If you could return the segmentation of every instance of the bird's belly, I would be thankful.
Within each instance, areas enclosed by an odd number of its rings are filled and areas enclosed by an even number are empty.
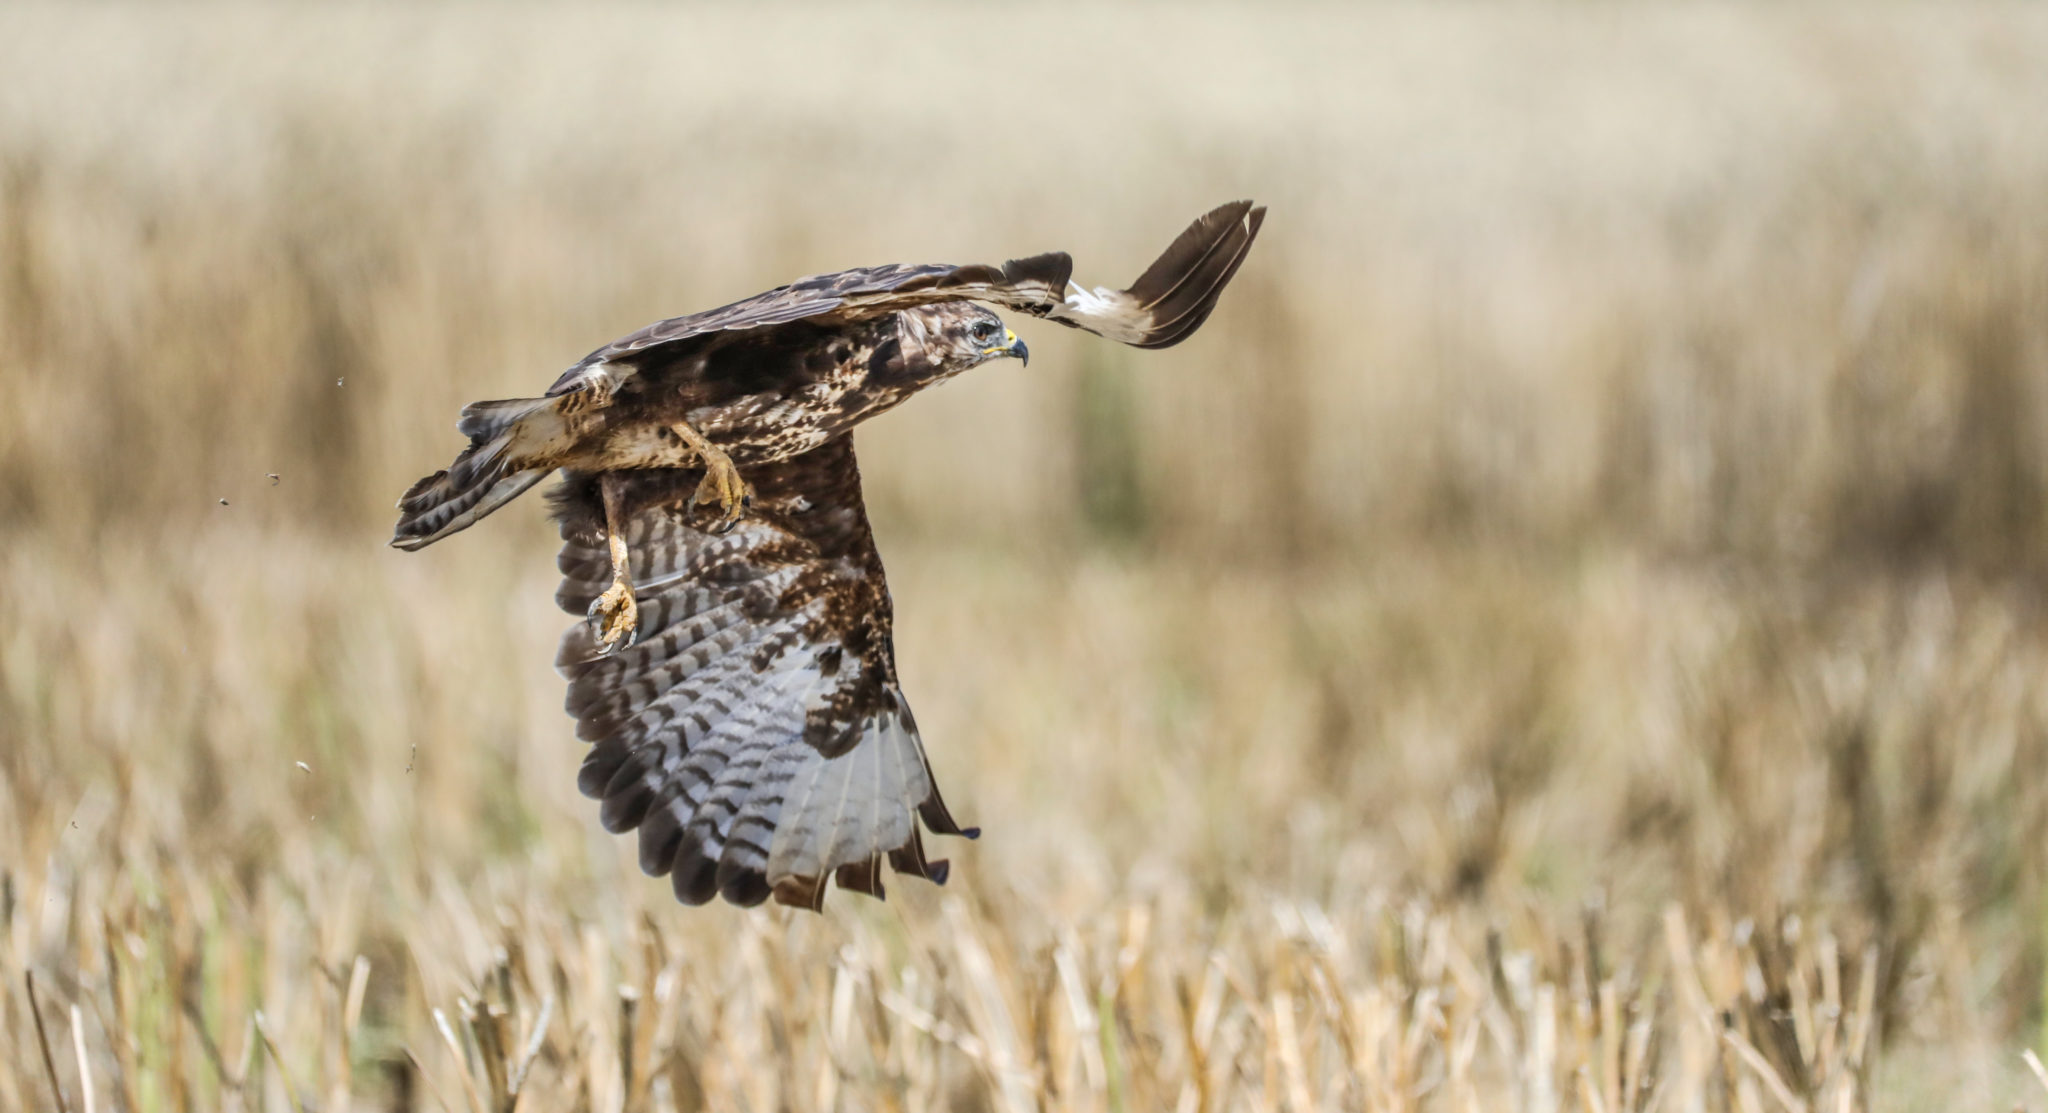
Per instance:
[[[693,408],[683,417],[715,444],[726,449],[738,464],[768,463],[809,452],[901,400],[894,392],[877,392],[857,383],[821,383],[788,395],[756,395],[731,404]]]
[[[697,455],[669,425],[652,421],[638,421],[607,430],[589,466],[599,469],[627,469],[689,467],[698,465]]]
[[[761,394],[744,397],[727,404],[695,407],[683,417],[714,443],[727,450],[737,464],[763,463],[789,458],[821,445],[843,428],[838,418],[838,395],[812,389],[786,394]]]
[[[738,466],[773,462],[809,452],[849,428],[868,414],[809,399],[753,397],[729,404],[697,407],[667,418],[641,417],[612,425],[603,432],[587,466],[603,469],[632,469],[700,466],[698,456],[675,427],[683,421],[731,456]]]
[[[794,390],[767,391],[705,403],[642,408],[636,411],[609,410],[594,445],[575,466],[599,469],[633,469],[701,466],[697,454],[676,427],[683,422],[730,455],[739,467],[775,462],[808,452],[908,398],[909,391],[870,387],[862,374],[851,374],[814,381]]]

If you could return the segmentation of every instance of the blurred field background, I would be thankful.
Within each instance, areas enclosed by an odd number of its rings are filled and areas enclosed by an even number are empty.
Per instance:
[[[1039,6],[30,8],[0,10],[0,1109],[96,1109],[1158,1109],[1707,1110],[2048,1108],[2022,1050],[2043,1049],[2048,927],[2048,13],[2034,6]],[[386,550],[394,497],[453,453],[462,402],[529,393],[614,334],[815,272],[893,260],[985,261],[1064,247],[1087,282],[1126,282],[1195,213],[1242,195],[1273,207],[1261,242],[1206,330],[1171,353],[1136,353],[1027,323],[1034,363],[973,374],[864,429],[859,449],[898,608],[900,665],[954,812],[985,827],[943,890],[900,880],[886,905],[835,895],[824,916],[677,907],[573,788],[580,757],[554,676],[553,535],[536,497],[421,555]]]

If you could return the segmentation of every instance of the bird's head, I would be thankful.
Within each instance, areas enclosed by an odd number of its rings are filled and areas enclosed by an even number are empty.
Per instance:
[[[995,358],[1012,357],[1028,363],[1029,353],[1027,346],[994,312],[970,302],[950,302],[922,307],[918,314],[926,350],[935,362],[953,371],[963,370]]]

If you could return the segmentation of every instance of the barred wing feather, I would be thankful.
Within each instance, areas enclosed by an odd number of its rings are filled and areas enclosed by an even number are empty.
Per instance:
[[[729,534],[711,535],[690,501],[701,473],[680,469],[625,473],[628,547],[640,610],[637,642],[601,655],[588,624],[579,622],[564,635],[556,664],[569,681],[567,708],[591,749],[578,778],[582,792],[602,801],[601,820],[614,833],[638,829],[641,867],[652,875],[670,875],[678,899],[696,905],[717,896],[747,906],[773,896],[781,903],[818,908],[829,876],[843,887],[881,897],[880,862],[886,857],[896,870],[943,883],[947,864],[925,859],[919,826],[941,834],[964,834],[943,804],[894,669],[889,596],[865,515],[850,437],[841,437],[809,453],[749,473],[757,494],[753,513]],[[573,476],[556,496],[563,534],[559,605],[579,616],[610,581],[594,476]]]

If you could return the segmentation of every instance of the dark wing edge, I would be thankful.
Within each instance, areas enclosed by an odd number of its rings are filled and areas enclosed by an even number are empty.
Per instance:
[[[882,898],[882,860],[899,872],[944,883],[948,863],[926,858],[921,831],[974,837],[948,813],[894,672],[889,600],[862,503],[850,437],[841,437],[813,451],[748,473],[756,491],[755,512],[730,534],[709,535],[690,500],[701,475],[691,468],[625,473],[628,540],[641,622],[634,644],[600,656],[587,623],[577,623],[562,638],[556,666],[570,682],[566,707],[591,746],[578,777],[583,794],[601,800],[601,822],[613,834],[638,829],[640,865],[651,876],[669,875],[678,900],[699,905],[717,896],[746,907],[766,900],[818,910],[831,877],[843,888]],[[564,540],[558,604],[579,616],[610,579],[594,476],[572,475],[553,496]]]
[[[1221,205],[1193,221],[1128,289],[1084,288],[1071,282],[1072,258],[1064,252],[1046,253],[995,265],[895,264],[813,276],[713,310],[658,322],[597,350],[564,373],[548,391],[549,396],[591,390],[607,395],[616,386],[615,370],[646,350],[720,333],[772,327],[806,319],[846,321],[873,317],[919,305],[954,300],[975,300],[1014,309],[1143,349],[1167,348],[1187,338],[1207,319],[1259,233],[1267,210],[1247,199]]]

